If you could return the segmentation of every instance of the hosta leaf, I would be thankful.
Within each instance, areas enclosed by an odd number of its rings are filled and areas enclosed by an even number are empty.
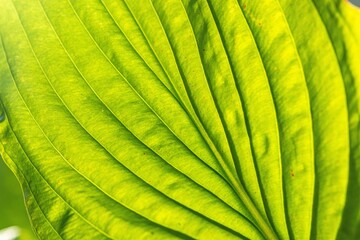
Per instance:
[[[41,239],[317,239],[355,239],[359,237],[360,215],[360,93],[360,12],[343,1],[307,0],[297,3],[287,0],[250,1],[236,0],[101,1],[97,0],[1,0],[0,19],[0,97],[1,101],[0,130],[0,149],[2,157],[21,182],[29,214],[37,235]]]

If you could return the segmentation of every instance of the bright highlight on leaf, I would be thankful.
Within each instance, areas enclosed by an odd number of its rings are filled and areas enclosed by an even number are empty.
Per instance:
[[[2,157],[21,182],[29,214],[35,232],[40,239],[331,239],[360,239],[360,11],[347,3],[339,0],[266,0],[262,1],[234,0],[139,0],[0,0],[0,98],[2,102],[0,114],[0,151]]]

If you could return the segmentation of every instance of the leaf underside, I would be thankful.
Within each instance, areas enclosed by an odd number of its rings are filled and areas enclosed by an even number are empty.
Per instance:
[[[137,1],[123,0],[1,0],[0,17],[0,151],[2,157],[20,181],[34,231],[40,239],[310,239],[360,239],[360,11],[342,1],[326,0],[301,1],[279,0],[250,1],[246,0],[166,0]]]

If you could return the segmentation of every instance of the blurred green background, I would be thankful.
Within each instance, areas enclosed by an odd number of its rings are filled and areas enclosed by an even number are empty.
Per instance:
[[[0,240],[10,240],[14,239],[25,240],[34,240],[36,239],[31,227],[27,214],[24,203],[20,186],[16,178],[0,157]],[[10,227],[14,227],[7,230],[8,233],[15,230],[15,232],[19,230],[19,238],[10,238],[5,236],[5,230]]]

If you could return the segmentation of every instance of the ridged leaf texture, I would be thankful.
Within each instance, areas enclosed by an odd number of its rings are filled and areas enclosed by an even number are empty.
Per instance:
[[[0,133],[0,149],[2,157],[21,183],[29,215],[35,232],[40,239],[340,239],[360,239],[360,11],[345,1],[335,0],[237,0],[0,0],[0,96],[1,100]]]

